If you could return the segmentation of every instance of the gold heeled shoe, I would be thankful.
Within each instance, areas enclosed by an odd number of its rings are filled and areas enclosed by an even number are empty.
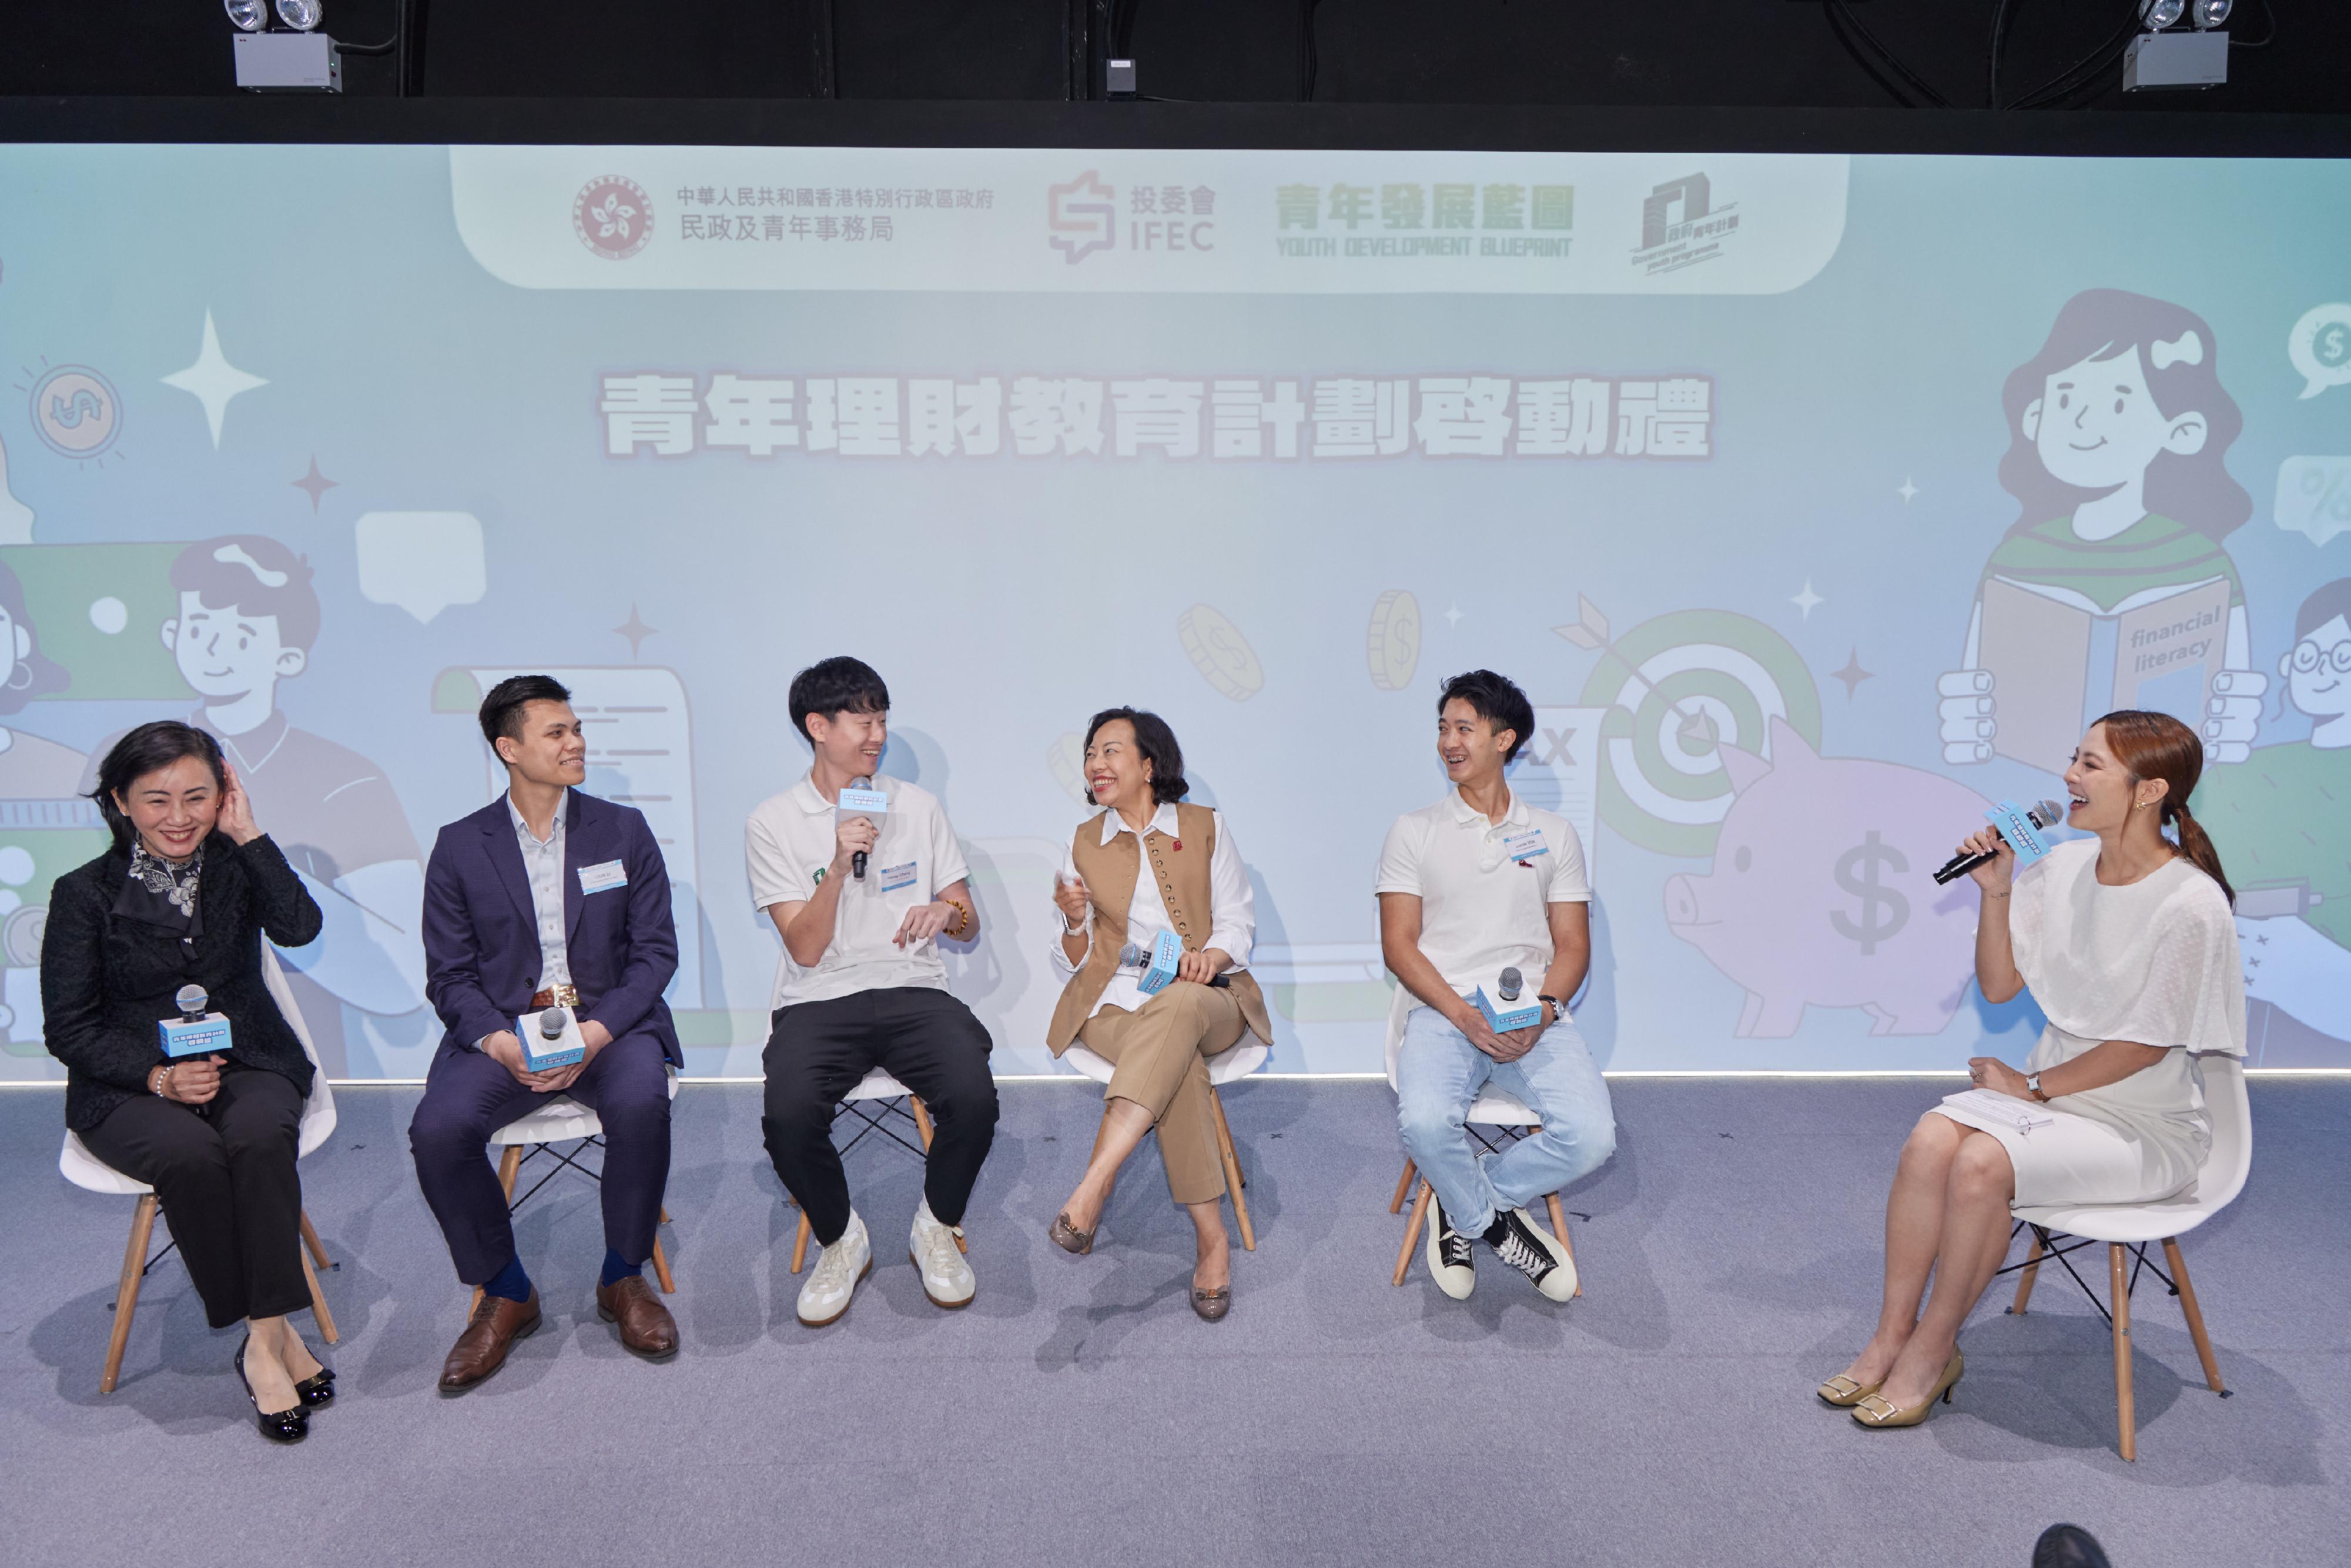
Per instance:
[[[1924,1422],[1936,1402],[1949,1403],[1964,1369],[1963,1355],[1955,1349],[1937,1385],[1924,1400],[1912,1406],[1897,1408],[1875,1393],[1859,1398],[1851,1411],[1854,1421],[1868,1428],[1914,1427]]]
[[[1816,1396],[1827,1405],[1841,1408],[1850,1408],[1882,1387],[1882,1381],[1863,1385],[1847,1375],[1839,1375],[1816,1388]]]
[[[1090,1254],[1099,1228],[1099,1220],[1095,1229],[1079,1230],[1071,1224],[1065,1211],[1057,1215],[1049,1230],[1049,1239],[1068,1252],[1077,1255]]]

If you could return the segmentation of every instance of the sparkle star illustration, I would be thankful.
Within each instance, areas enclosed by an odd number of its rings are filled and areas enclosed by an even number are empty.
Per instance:
[[[1845,685],[1850,703],[1860,683],[1875,676],[1874,673],[1866,670],[1859,665],[1856,648],[1850,654],[1844,668],[1831,673],[1831,677]]]
[[[233,367],[223,355],[213,316],[207,308],[204,317],[201,350],[195,363],[162,380],[163,383],[193,394],[204,408],[213,444],[218,450],[225,410],[230,401],[238,394],[269,383],[266,380]]]
[[[1897,488],[1896,493],[1902,497],[1907,506],[1919,491],[1909,476],[1906,476],[1905,484]]]
[[[1458,622],[1463,617],[1456,603],[1448,609],[1445,617],[1448,622],[1448,626],[1458,626]]]
[[[1797,595],[1791,596],[1790,602],[1796,604],[1802,611],[1803,620],[1807,622],[1812,610],[1825,601],[1824,598],[1815,593],[1808,577],[1802,590]]]
[[[309,496],[315,516],[319,509],[319,502],[325,491],[338,486],[339,483],[324,476],[319,468],[314,454],[310,459],[308,472],[304,477],[289,482],[291,486],[303,490]]]
[[[641,620],[636,604],[632,601],[630,616],[625,623],[611,630],[630,641],[632,659],[638,656],[642,643],[650,636],[658,634],[658,629],[647,625]]]

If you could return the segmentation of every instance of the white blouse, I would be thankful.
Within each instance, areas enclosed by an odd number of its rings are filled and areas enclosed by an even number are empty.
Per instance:
[[[2056,1107],[2102,1122],[2144,1145],[2152,1190],[2176,1190],[2192,1179],[2210,1146],[2210,1124],[2189,1053],[2216,1051],[2241,1057],[2245,1051],[2245,998],[2238,937],[2231,905],[2217,883],[2185,858],[2176,859],[2132,884],[2101,885],[2095,875],[2100,843],[2086,838],[2062,844],[2016,878],[2009,917],[2016,966],[2050,1025],[2026,1063],[2028,1071],[2044,1071],[2113,1039],[2167,1049],[2164,1059],[2115,1083],[2055,1098]]]

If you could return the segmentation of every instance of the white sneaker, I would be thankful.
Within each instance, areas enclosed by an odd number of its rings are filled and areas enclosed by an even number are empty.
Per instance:
[[[872,1270],[872,1253],[864,1223],[852,1212],[847,1229],[832,1245],[822,1248],[821,1254],[798,1297],[797,1314],[800,1322],[809,1326],[825,1326],[838,1320],[847,1310],[856,1284]]]
[[[918,1269],[925,1296],[936,1306],[951,1310],[969,1304],[977,1291],[974,1275],[957,1244],[956,1229],[938,1222],[929,1210],[926,1198],[918,1203],[910,1235],[909,1257]]]
[[[1475,1284],[1474,1258],[1469,1239],[1456,1230],[1440,1204],[1432,1204],[1432,1217],[1425,1247],[1426,1265],[1433,1280],[1447,1295],[1455,1300],[1466,1300],[1471,1293]]]

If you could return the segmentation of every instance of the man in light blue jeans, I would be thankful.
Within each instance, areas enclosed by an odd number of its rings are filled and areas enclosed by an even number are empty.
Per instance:
[[[1573,1296],[1576,1272],[1564,1245],[1534,1219],[1528,1207],[1595,1169],[1614,1152],[1614,1118],[1605,1084],[1565,1009],[1589,967],[1589,889],[1579,839],[1568,821],[1513,796],[1503,771],[1534,726],[1531,704],[1506,677],[1479,669],[1448,680],[1439,696],[1437,749],[1454,789],[1437,804],[1398,818],[1384,846],[1377,883],[1384,960],[1411,999],[1395,1066],[1400,1126],[1407,1150],[1438,1199],[1426,1249],[1431,1274],[1447,1295],[1465,1299],[1474,1286],[1474,1239],[1484,1239],[1501,1261],[1556,1301]],[[1525,1103],[1541,1131],[1489,1157],[1473,1153],[1464,1119],[1487,1084]],[[1480,989],[1496,998],[1531,972],[1541,975],[1532,1024],[1499,1033],[1468,997]]]

